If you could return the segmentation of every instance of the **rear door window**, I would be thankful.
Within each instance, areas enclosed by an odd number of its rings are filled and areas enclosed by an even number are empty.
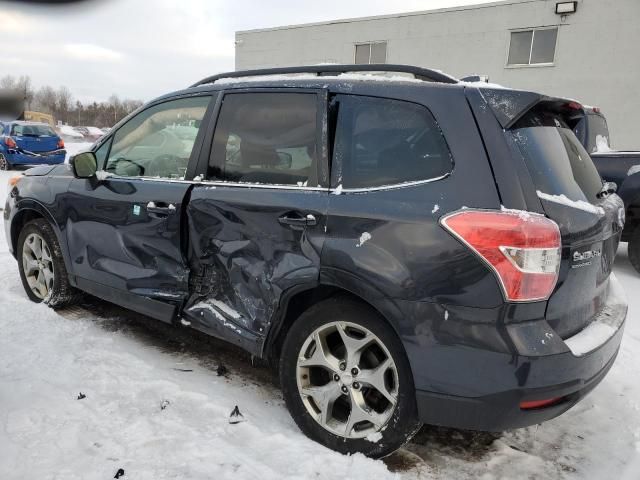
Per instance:
[[[237,93],[225,95],[216,127],[208,172],[208,179],[242,183],[253,183],[279,185],[317,186],[317,170],[319,158],[318,138],[318,96],[314,93],[296,93],[270,92],[266,93]]]
[[[560,120],[551,116],[538,115],[526,118],[507,134],[512,143],[513,147],[518,149],[523,155],[534,184],[538,191],[552,195],[565,195],[572,200],[585,200],[591,203],[597,203],[597,195],[602,187],[602,180],[589,155],[570,128]]]
[[[439,178],[451,172],[453,167],[453,159],[444,137],[433,116],[427,108],[421,105],[403,101],[362,96],[341,95],[337,97],[339,108],[335,140],[333,179],[332,184],[336,187],[340,185],[344,188],[371,188]]]

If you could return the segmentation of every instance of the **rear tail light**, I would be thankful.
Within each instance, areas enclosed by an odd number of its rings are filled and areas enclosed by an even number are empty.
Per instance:
[[[7,147],[12,149],[17,147],[17,145],[15,141],[10,137],[6,137],[4,142]]]
[[[64,148],[65,146],[64,141],[61,139],[60,138],[57,144],[57,148],[60,149]]]
[[[514,302],[545,300],[549,298],[557,282],[561,256],[561,237],[557,224],[544,216],[525,212],[510,211],[464,210],[445,217],[441,220],[444,227],[469,247],[489,265],[498,278],[506,300]]]

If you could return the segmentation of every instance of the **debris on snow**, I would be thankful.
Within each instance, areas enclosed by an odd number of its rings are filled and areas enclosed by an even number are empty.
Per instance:
[[[165,410],[170,404],[171,403],[167,400],[163,400],[160,406],[161,410]]]
[[[239,410],[239,406],[238,408],[237,404],[231,413],[229,419],[229,423],[232,424],[237,424],[245,421],[245,419],[241,412]]]
[[[193,369],[186,369],[178,368],[174,367],[173,370],[183,372],[193,372]]]
[[[226,376],[226,375],[228,372],[228,370],[225,365],[221,364],[216,369],[217,376]]]
[[[114,479],[118,479],[123,476],[125,475],[125,473],[124,469],[120,468],[119,468],[114,477]]]
[[[361,246],[372,238],[371,234],[368,232],[363,232],[359,239],[359,243],[355,246],[358,248],[361,247]]]
[[[81,392],[80,392],[78,396],[77,395],[77,400],[81,400],[87,397],[86,396],[86,395]]]

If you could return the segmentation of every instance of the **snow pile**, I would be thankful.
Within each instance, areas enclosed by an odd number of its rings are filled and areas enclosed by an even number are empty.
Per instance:
[[[609,140],[606,136],[602,135],[597,135],[596,138],[596,145],[594,151],[594,153],[608,153],[612,152],[612,150],[609,145]]]
[[[584,211],[590,213],[597,215],[604,215],[605,213],[604,209],[582,200],[576,201],[569,199],[565,194],[559,195],[552,195],[537,191],[537,196],[541,199],[560,204]]]

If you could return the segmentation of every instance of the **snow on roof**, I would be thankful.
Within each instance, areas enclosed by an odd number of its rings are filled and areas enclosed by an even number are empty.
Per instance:
[[[416,78],[411,74],[402,74],[401,72],[390,74],[386,72],[379,72],[356,73],[354,72],[328,76],[320,76],[311,73],[279,74],[239,77],[222,78],[215,81],[215,84],[232,84],[252,82],[304,80],[326,80],[355,81],[399,82],[422,83],[426,81]]]

